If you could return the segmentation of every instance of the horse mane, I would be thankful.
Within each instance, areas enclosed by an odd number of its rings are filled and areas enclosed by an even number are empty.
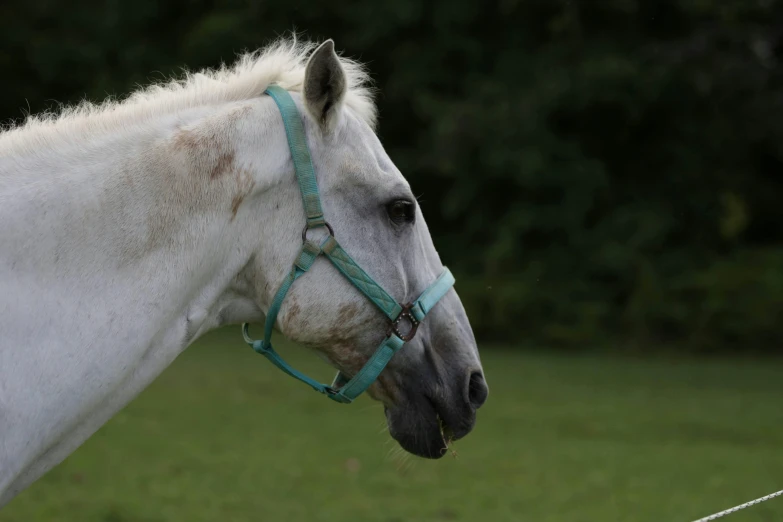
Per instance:
[[[292,91],[302,91],[307,57],[319,44],[299,41],[295,37],[281,38],[254,52],[242,54],[231,67],[223,64],[217,69],[208,69],[193,73],[185,71],[184,77],[150,85],[134,92],[123,100],[109,99],[97,105],[86,100],[76,105],[29,116],[19,125],[12,124],[0,132],[0,153],[24,153],[62,143],[73,143],[78,139],[102,134],[125,126],[142,124],[155,116],[207,105],[252,99],[261,95],[268,85],[275,83]],[[377,114],[368,75],[362,64],[347,58],[339,57],[346,74],[348,89],[345,99],[346,106],[375,129]]]

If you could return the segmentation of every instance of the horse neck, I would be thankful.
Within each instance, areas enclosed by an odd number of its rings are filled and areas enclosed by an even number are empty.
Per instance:
[[[243,275],[255,269],[253,259],[261,244],[257,234],[264,220],[264,208],[278,197],[279,191],[271,191],[290,171],[284,132],[270,132],[272,108],[257,100],[162,117],[152,122],[77,145],[0,159],[0,332],[0,374],[5,402],[0,401],[0,416],[19,429],[7,434],[7,445],[0,449],[0,461],[9,463],[0,475],[0,502],[5,487],[22,484],[55,464],[143,389],[199,335],[221,324],[262,319],[252,282]],[[288,183],[294,196],[295,182],[292,177]],[[18,477],[24,468],[37,470]]]

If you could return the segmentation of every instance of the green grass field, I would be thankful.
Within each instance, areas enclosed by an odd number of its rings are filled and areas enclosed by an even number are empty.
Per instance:
[[[281,373],[242,343],[238,328],[211,334],[189,350],[148,389],[69,458],[0,511],[1,522],[314,521],[620,521],[689,521],[783,488],[783,364],[779,362],[695,361],[620,359],[603,356],[554,356],[486,348],[481,353],[491,391],[474,432],[455,446],[458,455],[431,462],[401,454],[386,432],[381,406],[364,397],[351,406],[332,403]],[[723,518],[728,522],[783,520],[783,497]],[[279,348],[299,367],[329,380],[332,372],[313,356],[281,343]]]

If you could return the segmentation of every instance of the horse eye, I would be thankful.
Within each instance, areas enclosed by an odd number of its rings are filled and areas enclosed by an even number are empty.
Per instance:
[[[413,203],[407,200],[398,199],[400,200],[395,200],[387,204],[387,212],[389,217],[394,223],[399,224],[409,223],[413,222],[415,214],[415,208]]]

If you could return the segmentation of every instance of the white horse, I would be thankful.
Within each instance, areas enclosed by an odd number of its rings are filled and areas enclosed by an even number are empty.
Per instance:
[[[303,206],[280,113],[264,90],[273,83],[291,92],[302,116],[326,215],[342,245],[399,302],[411,301],[444,270],[410,186],[392,162],[374,133],[376,114],[362,66],[336,55],[331,39],[319,46],[282,40],[225,68],[137,92],[121,103],[84,104],[57,114],[31,118],[23,125],[0,134],[0,507],[59,463],[137,395],[185,349],[204,333],[219,326],[261,321],[302,244]],[[452,288],[420,326],[418,335],[397,353],[367,393],[384,404],[390,434],[410,453],[435,459],[445,452],[444,428],[455,441],[473,429],[476,413],[488,394],[473,333],[460,300]],[[361,368],[388,330],[388,319],[326,260],[319,257],[306,276],[293,286],[280,311],[275,327],[284,335],[315,350],[347,376]]]

